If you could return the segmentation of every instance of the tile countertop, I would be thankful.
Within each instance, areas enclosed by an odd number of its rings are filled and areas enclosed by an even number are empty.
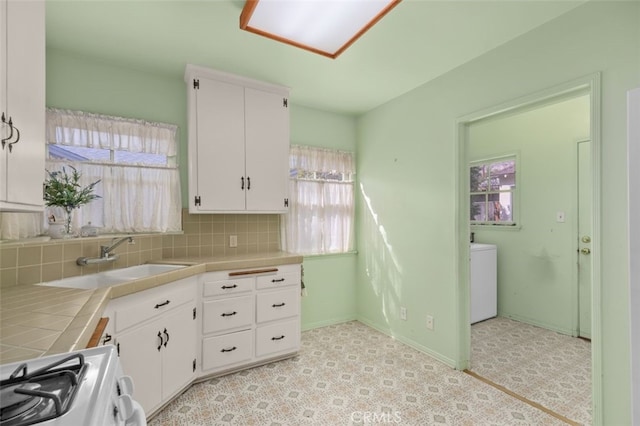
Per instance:
[[[61,353],[85,348],[109,300],[155,287],[201,273],[222,270],[256,268],[289,264],[302,263],[303,257],[284,252],[271,252],[260,254],[231,256],[227,257],[187,258],[164,259],[154,263],[187,265],[189,267],[105,288],[90,290],[32,285],[23,285],[0,289],[0,364],[24,360],[56,353]]]

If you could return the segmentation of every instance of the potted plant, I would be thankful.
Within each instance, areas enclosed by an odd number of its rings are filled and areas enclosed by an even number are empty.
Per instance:
[[[62,207],[65,212],[65,225],[63,237],[69,237],[73,236],[71,230],[72,211],[77,208],[92,201],[101,197],[93,193],[95,187],[101,180],[94,182],[82,188],[79,182],[82,174],[74,167],[69,165],[68,167],[73,171],[69,174],[64,166],[61,171],[50,171],[46,170],[48,177],[44,183],[44,200],[47,207],[54,206]]]

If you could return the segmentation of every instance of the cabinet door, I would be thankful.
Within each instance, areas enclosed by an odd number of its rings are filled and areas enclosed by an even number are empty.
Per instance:
[[[190,161],[195,162],[197,169],[197,194],[200,198],[200,206],[195,207],[201,211],[240,211],[245,209],[245,171],[244,120],[244,89],[240,86],[208,79],[199,78],[199,89],[195,90],[197,119],[196,124],[197,132],[196,152],[189,152]],[[195,203],[192,198],[189,203]]]
[[[193,362],[196,357],[196,324],[193,318],[193,304],[186,304],[166,314],[163,318],[162,334],[165,338],[166,345],[162,350],[163,355],[162,364],[162,397],[164,401],[173,395],[192,380],[194,376]]]
[[[157,320],[117,336],[120,360],[124,373],[132,377],[134,384],[134,397],[142,406],[146,413],[150,413],[162,402],[162,380],[161,371],[162,365],[161,360],[163,347],[158,348],[162,342],[158,334],[161,330],[161,323]]]
[[[6,114],[11,117],[14,125],[20,130],[20,140],[13,145],[10,153],[5,146],[6,166],[6,197],[1,200],[14,204],[14,209],[28,211],[41,211],[43,207],[42,186],[44,175],[45,140],[45,10],[44,1],[30,1],[8,0],[6,14],[7,21],[6,68]]]
[[[7,38],[7,34],[5,30],[7,9],[7,0],[0,0],[0,28],[3,28],[0,31],[0,114],[5,114],[5,118],[8,119],[6,116],[6,80],[6,72],[7,60],[6,56]],[[0,181],[0,203],[8,197],[6,195],[7,187],[4,177],[6,176],[6,158],[9,150],[0,148],[0,175],[2,178]],[[6,126],[0,125],[0,140],[8,136],[8,130]]]
[[[286,212],[285,201],[288,196],[289,152],[289,113],[286,101],[282,95],[249,88],[245,88],[245,119],[246,175],[251,184],[247,189],[247,211]]]

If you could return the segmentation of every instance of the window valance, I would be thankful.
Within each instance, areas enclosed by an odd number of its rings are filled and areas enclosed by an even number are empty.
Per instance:
[[[47,143],[80,147],[95,148],[123,151],[138,153],[159,154],[171,157],[177,155],[177,125],[149,122],[142,120],[102,115],[86,112],[51,108],[47,108],[46,133]]]

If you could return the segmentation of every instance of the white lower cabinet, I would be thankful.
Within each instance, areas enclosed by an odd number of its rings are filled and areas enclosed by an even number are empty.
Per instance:
[[[229,366],[247,362],[251,360],[253,356],[253,331],[251,329],[207,338],[203,339],[203,353],[202,370],[214,370],[225,366]]]
[[[195,315],[197,295],[197,277],[192,277],[148,290],[112,300],[107,309],[107,314],[114,323],[114,340],[124,372],[132,377],[135,385],[135,398],[142,406],[148,416],[195,379],[196,359],[198,341]]]
[[[260,268],[235,271],[223,271],[206,273],[202,277],[203,310],[202,321],[202,353],[201,372],[202,376],[220,374],[265,362],[272,358],[280,358],[298,352],[300,347],[300,291],[301,269],[299,263],[268,268]]]
[[[271,354],[284,352],[288,352],[293,350],[298,351],[300,344],[300,321],[297,319],[276,323],[269,325],[258,327],[256,331],[256,357],[262,357]]]
[[[299,263],[247,270],[209,272],[115,299],[110,302],[104,313],[110,318],[105,335],[104,343],[110,342],[116,345],[124,373],[133,377],[135,399],[141,404],[147,416],[151,416],[197,378],[218,375],[293,355],[300,350],[300,299],[301,267]]]

